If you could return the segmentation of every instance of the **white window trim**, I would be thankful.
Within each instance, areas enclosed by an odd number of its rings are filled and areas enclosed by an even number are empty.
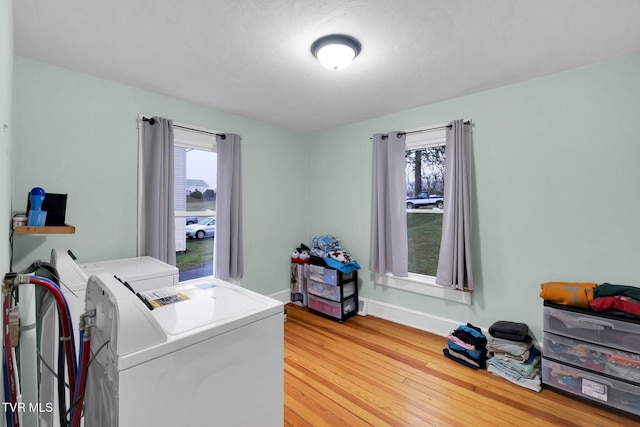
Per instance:
[[[203,128],[183,124],[175,123],[175,125],[180,127],[174,127],[174,145],[206,151],[215,152],[217,151],[217,143],[215,137],[215,131]]]
[[[417,130],[408,130],[405,143],[405,150],[413,150],[421,148],[427,148],[446,144],[446,135],[444,125],[440,126],[435,126],[431,128],[425,128]],[[412,132],[420,132],[418,133],[410,133]]]
[[[173,215],[177,218],[190,217],[215,217],[217,212],[209,210],[205,210],[203,211],[175,211]]]
[[[429,296],[436,298],[457,302],[462,304],[471,305],[471,293],[440,285],[435,282],[435,277],[410,273],[406,278],[394,276],[390,273],[385,274],[375,274],[374,279],[375,283],[384,286],[418,294]]]
[[[374,280],[376,284],[405,291],[447,300],[469,305],[471,304],[471,292],[466,292],[436,283],[436,278],[432,276],[413,273],[409,273],[407,277],[397,277],[390,273],[384,274],[374,274]],[[407,130],[407,137],[405,143],[406,150],[412,150],[443,145],[446,143],[446,129],[447,123],[416,129]]]

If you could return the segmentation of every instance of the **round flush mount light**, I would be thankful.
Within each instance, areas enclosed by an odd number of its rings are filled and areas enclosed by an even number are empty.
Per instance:
[[[350,36],[339,34],[332,34],[320,38],[313,43],[311,47],[311,52],[319,61],[324,67],[334,70],[339,70],[348,66],[351,62],[361,51],[361,45],[358,40]]]

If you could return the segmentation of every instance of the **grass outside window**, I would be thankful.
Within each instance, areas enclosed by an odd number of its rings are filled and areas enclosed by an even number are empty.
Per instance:
[[[440,213],[418,212],[407,212],[408,249],[409,271],[413,273],[431,276],[436,276],[442,232],[442,221],[443,215]]]
[[[176,255],[176,266],[179,270],[183,270],[202,266],[207,259],[209,263],[213,262],[213,258],[214,238],[206,238],[204,239],[187,239],[186,244],[187,250],[184,252],[178,252]]]

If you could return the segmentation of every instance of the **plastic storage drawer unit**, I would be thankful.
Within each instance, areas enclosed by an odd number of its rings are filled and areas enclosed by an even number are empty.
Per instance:
[[[600,346],[569,338],[560,336],[550,333],[544,333],[544,345],[545,357],[570,364],[577,367],[639,383],[640,383],[640,355]]]
[[[323,315],[341,322],[346,319],[356,314],[358,309],[358,291],[357,287],[358,279],[358,271],[354,270],[347,273],[330,267],[325,263],[323,259],[312,255],[310,261],[305,267],[305,275],[307,279],[307,290],[309,297],[309,301],[308,305],[309,309],[317,314]]]
[[[566,310],[544,306],[544,330],[556,334],[590,342],[599,345],[637,353],[640,346],[640,324],[600,316],[592,315],[582,312]]]
[[[308,302],[308,306],[309,308],[319,312],[324,312],[324,302],[322,299],[313,297],[314,296],[309,296]]]
[[[347,298],[355,293],[355,282],[351,282],[341,286],[331,285],[309,279],[307,282],[307,289],[308,293],[328,299],[333,301],[340,302],[341,298],[340,292],[341,288],[343,293],[342,298]]]
[[[563,391],[631,413],[640,416],[640,386],[631,384],[595,374],[587,373],[578,369],[543,359],[542,364],[542,375],[544,384],[550,384]]]
[[[357,309],[357,305],[355,296],[345,299],[342,303],[330,301],[311,295],[309,295],[309,308],[317,312],[336,319],[342,320],[349,315],[354,314]]]
[[[354,280],[355,274],[354,272],[344,273],[336,269],[326,268],[322,266],[310,264],[309,269],[308,277],[309,279],[325,283],[327,284],[336,285],[348,282]]]

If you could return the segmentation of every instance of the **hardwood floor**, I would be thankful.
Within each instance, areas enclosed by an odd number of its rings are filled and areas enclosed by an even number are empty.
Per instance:
[[[640,425],[639,419],[588,404],[549,389],[538,393],[515,385],[484,370],[472,370],[447,359],[441,351],[446,345],[446,338],[369,316],[356,316],[340,323],[310,313],[304,308],[289,304],[285,332],[285,426],[510,426],[625,426]]]

